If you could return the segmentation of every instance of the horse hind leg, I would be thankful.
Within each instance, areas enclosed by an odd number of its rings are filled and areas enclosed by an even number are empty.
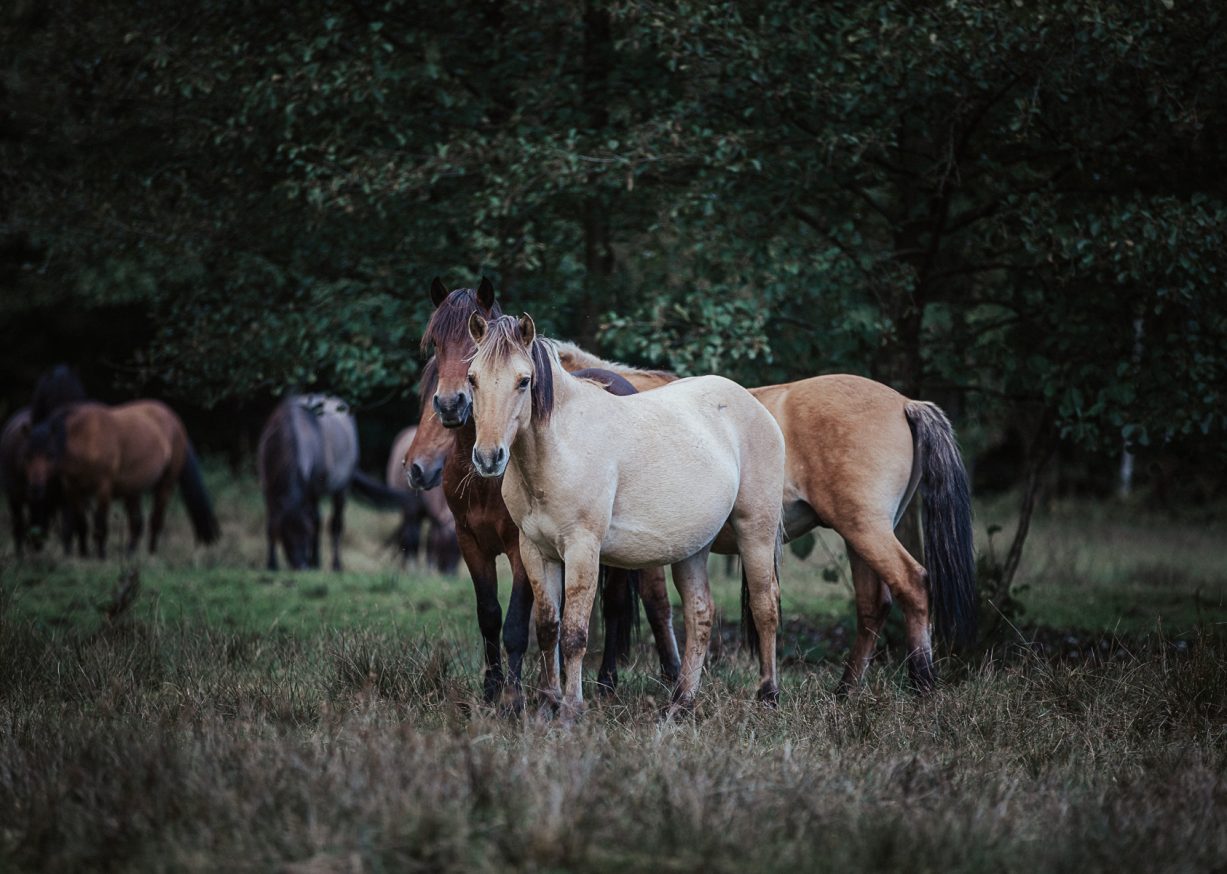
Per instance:
[[[707,570],[708,550],[704,549],[695,555],[672,566],[674,584],[682,598],[685,632],[685,650],[681,665],[678,683],[673,692],[671,703],[666,713],[668,717],[693,710],[695,699],[706,657],[714,615]]]
[[[672,607],[668,597],[665,570],[662,566],[643,570],[640,577],[640,596],[655,642],[660,661],[662,678],[671,686],[676,684],[680,673],[680,658],[672,621]]]
[[[750,539],[739,534],[739,549],[748,589],[748,605],[758,638],[759,648],[760,682],[757,691],[757,699],[773,705],[778,701],[779,693],[776,645],[780,616],[779,612],[780,596],[778,577],[778,543],[774,534]]]
[[[904,616],[906,644],[908,649],[907,663],[910,680],[918,692],[926,693],[932,690],[936,680],[930,637],[928,576],[925,570],[896,538],[888,521],[880,525],[851,532],[845,538],[852,551],[858,553],[885,585],[894,601],[898,603]]]
[[[149,551],[151,555],[155,553],[164,527],[166,512],[174,490],[177,478],[168,473],[155,487],[150,517],[150,528]],[[138,500],[138,516],[139,514],[139,498]]]
[[[846,694],[860,684],[875,651],[877,643],[891,607],[892,601],[890,592],[873,569],[852,547],[848,545],[848,552],[854,589],[857,621],[857,632],[841,679],[837,687],[837,693]]]

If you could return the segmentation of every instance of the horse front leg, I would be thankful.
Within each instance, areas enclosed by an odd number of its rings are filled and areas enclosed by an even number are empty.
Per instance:
[[[342,568],[340,554],[341,537],[343,530],[343,523],[346,498],[344,490],[332,494],[332,511],[329,526],[333,559],[332,564],[332,571],[339,572]]]
[[[564,555],[565,573],[565,596],[563,610],[561,636],[561,649],[566,680],[560,713],[564,722],[572,722],[581,716],[585,707],[582,693],[583,663],[587,648],[588,629],[598,587],[599,557],[599,541],[585,541],[569,544]]]
[[[500,635],[502,616],[497,593],[497,571],[494,557],[485,552],[471,533],[462,530],[459,537],[462,555],[473,582],[478,623],[483,641],[484,654],[483,699],[488,703],[495,701],[504,681],[501,660]]]
[[[520,555],[528,578],[531,584],[536,609],[538,645],[542,656],[542,675],[539,683],[540,715],[546,718],[552,717],[561,705],[563,691],[561,683],[558,643],[561,623],[563,566],[559,562],[547,560],[534,545],[520,534]]]
[[[629,655],[629,639],[633,608],[631,572],[622,569],[602,566],[598,572],[598,587],[602,601],[602,614],[604,622],[604,649],[597,677],[597,690],[599,695],[612,695],[616,688],[618,679],[617,668],[619,657]]]
[[[509,713],[519,713],[523,706],[522,683],[523,660],[528,646],[530,620],[534,599],[532,585],[521,557],[517,533],[514,544],[504,543],[512,570],[512,587],[506,616],[503,628],[503,640],[507,653],[507,680],[503,689],[501,709]]]
[[[23,495],[17,495],[15,488],[8,496],[10,511],[10,517],[16,553],[18,557],[23,555],[27,524],[25,510],[25,501]]]
[[[708,549],[704,549],[699,553],[672,566],[674,584],[682,599],[685,629],[685,653],[682,660],[679,681],[666,714],[670,718],[680,712],[692,711],[706,657],[714,615],[707,572]]]

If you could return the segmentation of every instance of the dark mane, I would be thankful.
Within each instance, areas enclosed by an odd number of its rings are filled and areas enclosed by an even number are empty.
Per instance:
[[[26,451],[30,456],[42,455],[48,458],[54,463],[62,458],[66,449],[66,418],[71,409],[70,407],[59,407],[52,412],[49,417],[34,426],[30,433]]]
[[[431,345],[444,346],[458,341],[465,342],[469,340],[468,321],[473,312],[478,312],[488,319],[500,318],[503,314],[497,302],[488,310],[481,306],[477,299],[477,290],[470,288],[454,289],[433,313],[421,339],[421,349],[423,354],[429,353]]]
[[[549,341],[537,336],[529,349],[534,371],[531,389],[532,415],[543,423],[548,421],[554,408],[554,383],[552,359],[556,360],[556,355]],[[513,352],[523,348],[524,344],[519,325],[519,320],[513,317],[501,315],[489,321],[486,335],[479,350],[478,354],[500,362],[507,360]]]
[[[420,415],[424,416],[430,407],[433,396],[437,388],[438,380],[438,366],[436,358],[432,356],[424,365],[420,376],[419,395],[419,407]]]
[[[36,425],[46,420],[57,409],[67,404],[83,401],[87,398],[84,389],[78,377],[68,365],[60,364],[42,374],[37,381],[31,404],[31,422]]]

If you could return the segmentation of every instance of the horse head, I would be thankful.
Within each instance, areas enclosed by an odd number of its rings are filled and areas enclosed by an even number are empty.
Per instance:
[[[22,468],[26,483],[26,497],[30,510],[31,525],[39,534],[45,535],[48,529],[60,465],[64,450],[65,435],[63,417],[56,416],[31,428],[27,423],[28,434],[22,461]],[[35,548],[41,547],[41,536],[32,538]]]
[[[452,433],[444,427],[437,414],[424,414],[416,432],[401,461],[402,471],[410,488],[428,490],[436,487],[441,483],[444,465],[455,441]],[[434,358],[424,371],[421,410],[426,411],[425,397],[433,395],[435,390],[433,386]]]
[[[509,460],[511,447],[520,431],[528,426],[535,415],[541,421],[548,419],[553,405],[553,375],[545,342],[537,338],[534,321],[526,314],[517,319],[505,315],[488,321],[475,313],[470,317],[469,332],[477,351],[469,365],[468,382],[473,394],[473,412],[476,428],[476,438],[472,454],[473,467],[483,477],[501,476]]]
[[[441,424],[448,428],[458,428],[468,421],[472,407],[472,395],[466,380],[469,359],[475,351],[467,330],[468,319],[475,313],[492,319],[503,314],[496,301],[493,285],[483,277],[477,289],[459,289],[449,292],[436,276],[431,285],[430,294],[435,308],[422,339],[422,349],[426,353],[433,345],[437,376],[432,406]]]

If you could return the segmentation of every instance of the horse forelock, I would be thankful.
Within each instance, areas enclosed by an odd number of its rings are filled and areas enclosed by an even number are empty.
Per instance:
[[[537,335],[527,351],[533,366],[533,376],[530,394],[533,416],[543,422],[548,421],[554,408],[554,366],[561,367],[554,342]],[[479,358],[497,365],[505,362],[514,354],[525,351],[525,346],[518,319],[503,315],[488,321],[486,336],[470,360],[475,361]]]
[[[432,344],[437,348],[444,347],[458,342],[463,343],[469,341],[468,323],[472,314],[476,312],[491,320],[504,316],[496,299],[488,312],[478,301],[476,290],[471,288],[454,289],[447,297],[433,312],[421,339],[421,350],[423,354],[428,353]]]

